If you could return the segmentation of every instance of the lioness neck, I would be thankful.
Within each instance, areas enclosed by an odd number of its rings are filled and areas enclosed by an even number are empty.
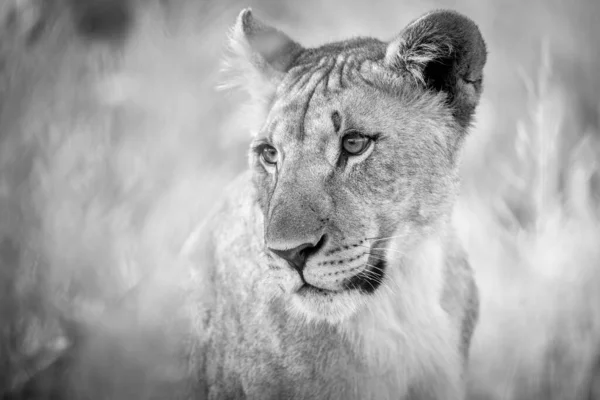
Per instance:
[[[452,332],[450,319],[440,303],[444,285],[445,251],[444,244],[445,228],[422,241],[413,249],[388,266],[388,280],[384,290],[379,291],[367,307],[342,325],[343,331],[362,356],[362,361],[369,366],[402,369],[401,374],[410,380],[416,379],[423,369],[443,362],[450,364],[444,367],[457,367],[461,364],[458,354],[448,354],[448,349],[454,348],[458,338]]]

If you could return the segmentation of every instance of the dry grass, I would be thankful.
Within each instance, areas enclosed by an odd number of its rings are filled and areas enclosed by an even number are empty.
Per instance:
[[[524,77],[529,100],[522,119],[517,121],[513,137],[514,153],[506,152],[497,162],[499,173],[493,178],[496,188],[484,193],[477,191],[476,184],[465,188],[465,193],[456,213],[456,221],[477,272],[482,296],[482,316],[473,345],[470,378],[473,398],[508,399],[588,399],[592,376],[600,373],[594,366],[600,356],[600,295],[596,289],[600,283],[600,228],[598,201],[592,193],[600,172],[597,161],[600,154],[599,136],[594,132],[572,132],[565,122],[564,114],[569,109],[560,85],[553,74],[547,48],[543,48],[541,65],[535,81]],[[577,138],[570,146],[565,139]]]
[[[176,309],[167,283],[176,279],[177,252],[191,229],[212,205],[222,186],[245,166],[247,138],[237,97],[214,91],[227,28],[244,2],[173,2],[165,9],[149,0],[124,55],[76,42],[63,29],[49,31],[39,46],[25,51],[20,37],[1,31],[0,46],[6,65],[0,73],[0,390],[26,380],[30,374],[52,362],[70,343],[61,339],[74,328],[68,319],[86,320],[99,337],[83,347],[75,378],[112,398],[147,397],[152,379],[174,381],[180,372],[168,362],[163,370],[144,373],[145,366],[170,359],[163,351],[171,344],[157,327],[165,315]],[[590,52],[600,32],[591,22],[600,15],[598,2],[493,1],[367,2],[284,2],[252,1],[256,13],[274,22],[308,45],[358,34],[390,37],[419,13],[435,7],[452,7],[468,14],[480,24],[490,50],[484,95],[464,156],[462,196],[455,213],[456,224],[477,271],[483,307],[471,354],[470,389],[471,399],[600,399],[589,395],[594,364],[597,387],[600,383],[600,213],[598,207],[600,191],[600,83],[595,77],[600,64],[600,54]],[[146,276],[147,290],[130,292]],[[27,14],[20,29],[27,29],[35,15]],[[0,19],[6,14],[6,3],[0,3]],[[96,81],[99,71],[108,79]],[[105,379],[89,378],[104,373]]]

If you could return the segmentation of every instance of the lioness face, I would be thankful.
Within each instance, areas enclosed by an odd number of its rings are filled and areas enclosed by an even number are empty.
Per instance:
[[[459,62],[449,53],[435,69],[426,70],[428,55],[433,61],[435,46],[455,47],[436,31],[428,46],[411,46],[409,42],[423,39],[414,30],[422,30],[423,18],[412,24],[400,38],[387,44],[374,39],[357,39],[306,50],[283,34],[259,22],[246,10],[240,16],[234,32],[235,45],[247,49],[254,70],[258,69],[272,90],[261,89],[267,111],[264,124],[251,146],[250,157],[258,203],[264,216],[264,251],[271,272],[277,279],[279,289],[296,311],[307,317],[334,322],[344,320],[372,298],[395,289],[394,279],[401,279],[402,257],[449,215],[457,184],[456,153],[479,95],[480,79],[468,81],[453,75],[465,61],[470,69],[483,67],[481,59],[471,60],[463,42]],[[426,24],[427,29],[444,30],[448,18],[464,23],[465,18],[449,12],[440,24]],[[422,64],[409,64],[411,55]],[[448,35],[447,40],[460,40]]]
[[[265,248],[271,266],[287,278],[285,289],[297,307],[312,316],[330,319],[344,318],[386,283],[390,259],[398,259],[392,253],[408,250],[425,228],[433,225],[443,214],[454,189],[454,169],[448,137],[453,128],[453,121],[441,100],[409,83],[398,88],[406,93],[390,94],[376,87],[378,70],[369,61],[347,61],[347,54],[327,56],[291,70],[279,89],[262,130],[252,145],[251,155],[259,203],[264,214]]]

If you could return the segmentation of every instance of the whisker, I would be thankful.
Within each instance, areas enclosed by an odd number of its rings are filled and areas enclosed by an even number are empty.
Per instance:
[[[376,277],[376,280],[378,280],[381,286],[381,287],[385,287],[393,296],[395,293],[394,288],[400,290],[402,289],[400,285],[396,281],[389,279],[385,279],[385,280],[379,277]],[[367,269],[363,271],[362,272],[373,274],[374,272]],[[368,263],[366,263],[366,265],[373,268],[378,268]]]
[[[370,249],[372,249],[371,246],[361,245],[358,246],[364,247]],[[380,247],[378,248],[375,249],[385,249]]]
[[[364,268],[359,272],[355,275],[361,275],[369,274],[377,276],[376,275],[372,270],[367,267],[375,268],[377,268],[376,267],[368,263],[366,263]]]
[[[363,276],[369,278],[366,282],[370,285],[374,292],[376,291],[376,290],[375,286],[371,283],[371,279],[380,284],[383,282],[377,280],[375,277],[369,277],[367,273],[366,275],[365,272],[372,272],[366,269],[362,271],[356,276]]]
[[[397,238],[400,238],[406,235],[395,235],[393,236],[383,237],[379,237],[365,238],[365,240],[376,240],[374,241],[381,240],[385,240]]]
[[[359,245],[365,247],[366,247],[372,250],[379,250],[395,252],[402,255],[406,255],[406,253],[399,250],[394,249],[390,249],[378,247],[372,248],[368,246],[363,245]]]
[[[372,279],[366,279],[367,284],[373,289],[373,291],[374,293],[377,289],[375,285],[378,285],[379,288],[383,283],[383,282]]]
[[[357,274],[357,276],[365,276],[371,278],[380,283],[382,282],[381,277],[380,277],[372,271],[366,269]]]
[[[387,261],[386,257],[384,256],[379,255],[371,253],[365,253],[368,254],[370,256],[371,256],[379,260]]]
[[[381,277],[373,271],[372,271],[368,269],[365,269],[358,274],[359,275],[368,276],[371,278],[372,278],[379,283],[382,283],[383,281]],[[368,263],[366,265],[369,267],[374,268],[378,268]]]
[[[373,250],[383,250],[394,251],[398,253],[404,254],[399,250],[393,249],[389,249],[385,247],[375,247],[367,246],[363,244],[359,244],[360,247],[364,247]]]
[[[369,263],[364,264],[368,267],[370,267],[377,271],[382,271],[382,268],[379,267],[371,264]],[[374,273],[374,271],[367,269],[364,270],[367,271],[371,273]]]
[[[402,255],[406,255],[407,253],[403,251],[395,249],[379,248],[372,248],[372,250],[378,250],[389,251],[397,253]]]

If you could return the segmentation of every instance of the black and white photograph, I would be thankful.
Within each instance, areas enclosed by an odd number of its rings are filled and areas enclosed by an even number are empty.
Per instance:
[[[600,0],[0,0],[0,400],[600,400]]]

